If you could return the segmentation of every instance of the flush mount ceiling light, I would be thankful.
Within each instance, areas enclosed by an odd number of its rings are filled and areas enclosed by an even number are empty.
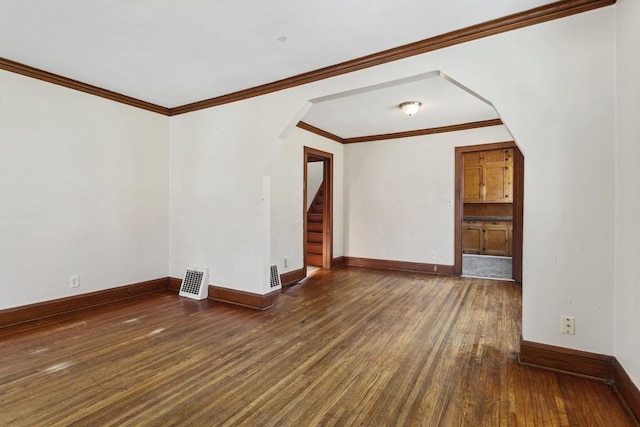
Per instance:
[[[403,103],[399,105],[400,109],[408,116],[412,116],[419,110],[421,106],[421,102],[415,101],[411,101],[409,102],[403,102]]]

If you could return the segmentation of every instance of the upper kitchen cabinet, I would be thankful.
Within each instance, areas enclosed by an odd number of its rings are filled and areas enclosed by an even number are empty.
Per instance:
[[[463,179],[464,203],[513,203],[513,148],[505,149],[475,152],[465,153],[463,156],[463,162],[464,174]]]

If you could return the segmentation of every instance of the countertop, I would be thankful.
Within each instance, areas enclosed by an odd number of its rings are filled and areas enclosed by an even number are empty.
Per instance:
[[[463,220],[474,221],[512,221],[513,219],[512,217],[500,216],[465,216],[464,215]]]

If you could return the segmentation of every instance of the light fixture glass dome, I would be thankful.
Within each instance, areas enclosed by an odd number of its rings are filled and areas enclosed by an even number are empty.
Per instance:
[[[422,102],[414,101],[408,101],[410,102],[405,102],[399,105],[399,106],[404,113],[409,116],[413,116],[420,108],[422,104],[420,103]]]

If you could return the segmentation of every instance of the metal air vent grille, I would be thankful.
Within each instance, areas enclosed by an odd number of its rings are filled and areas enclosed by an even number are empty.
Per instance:
[[[180,289],[179,295],[185,297],[200,300],[206,299],[208,296],[208,270],[203,268],[187,267]]]
[[[270,287],[273,288],[281,286],[280,276],[278,273],[277,265],[272,265],[270,268]]]

